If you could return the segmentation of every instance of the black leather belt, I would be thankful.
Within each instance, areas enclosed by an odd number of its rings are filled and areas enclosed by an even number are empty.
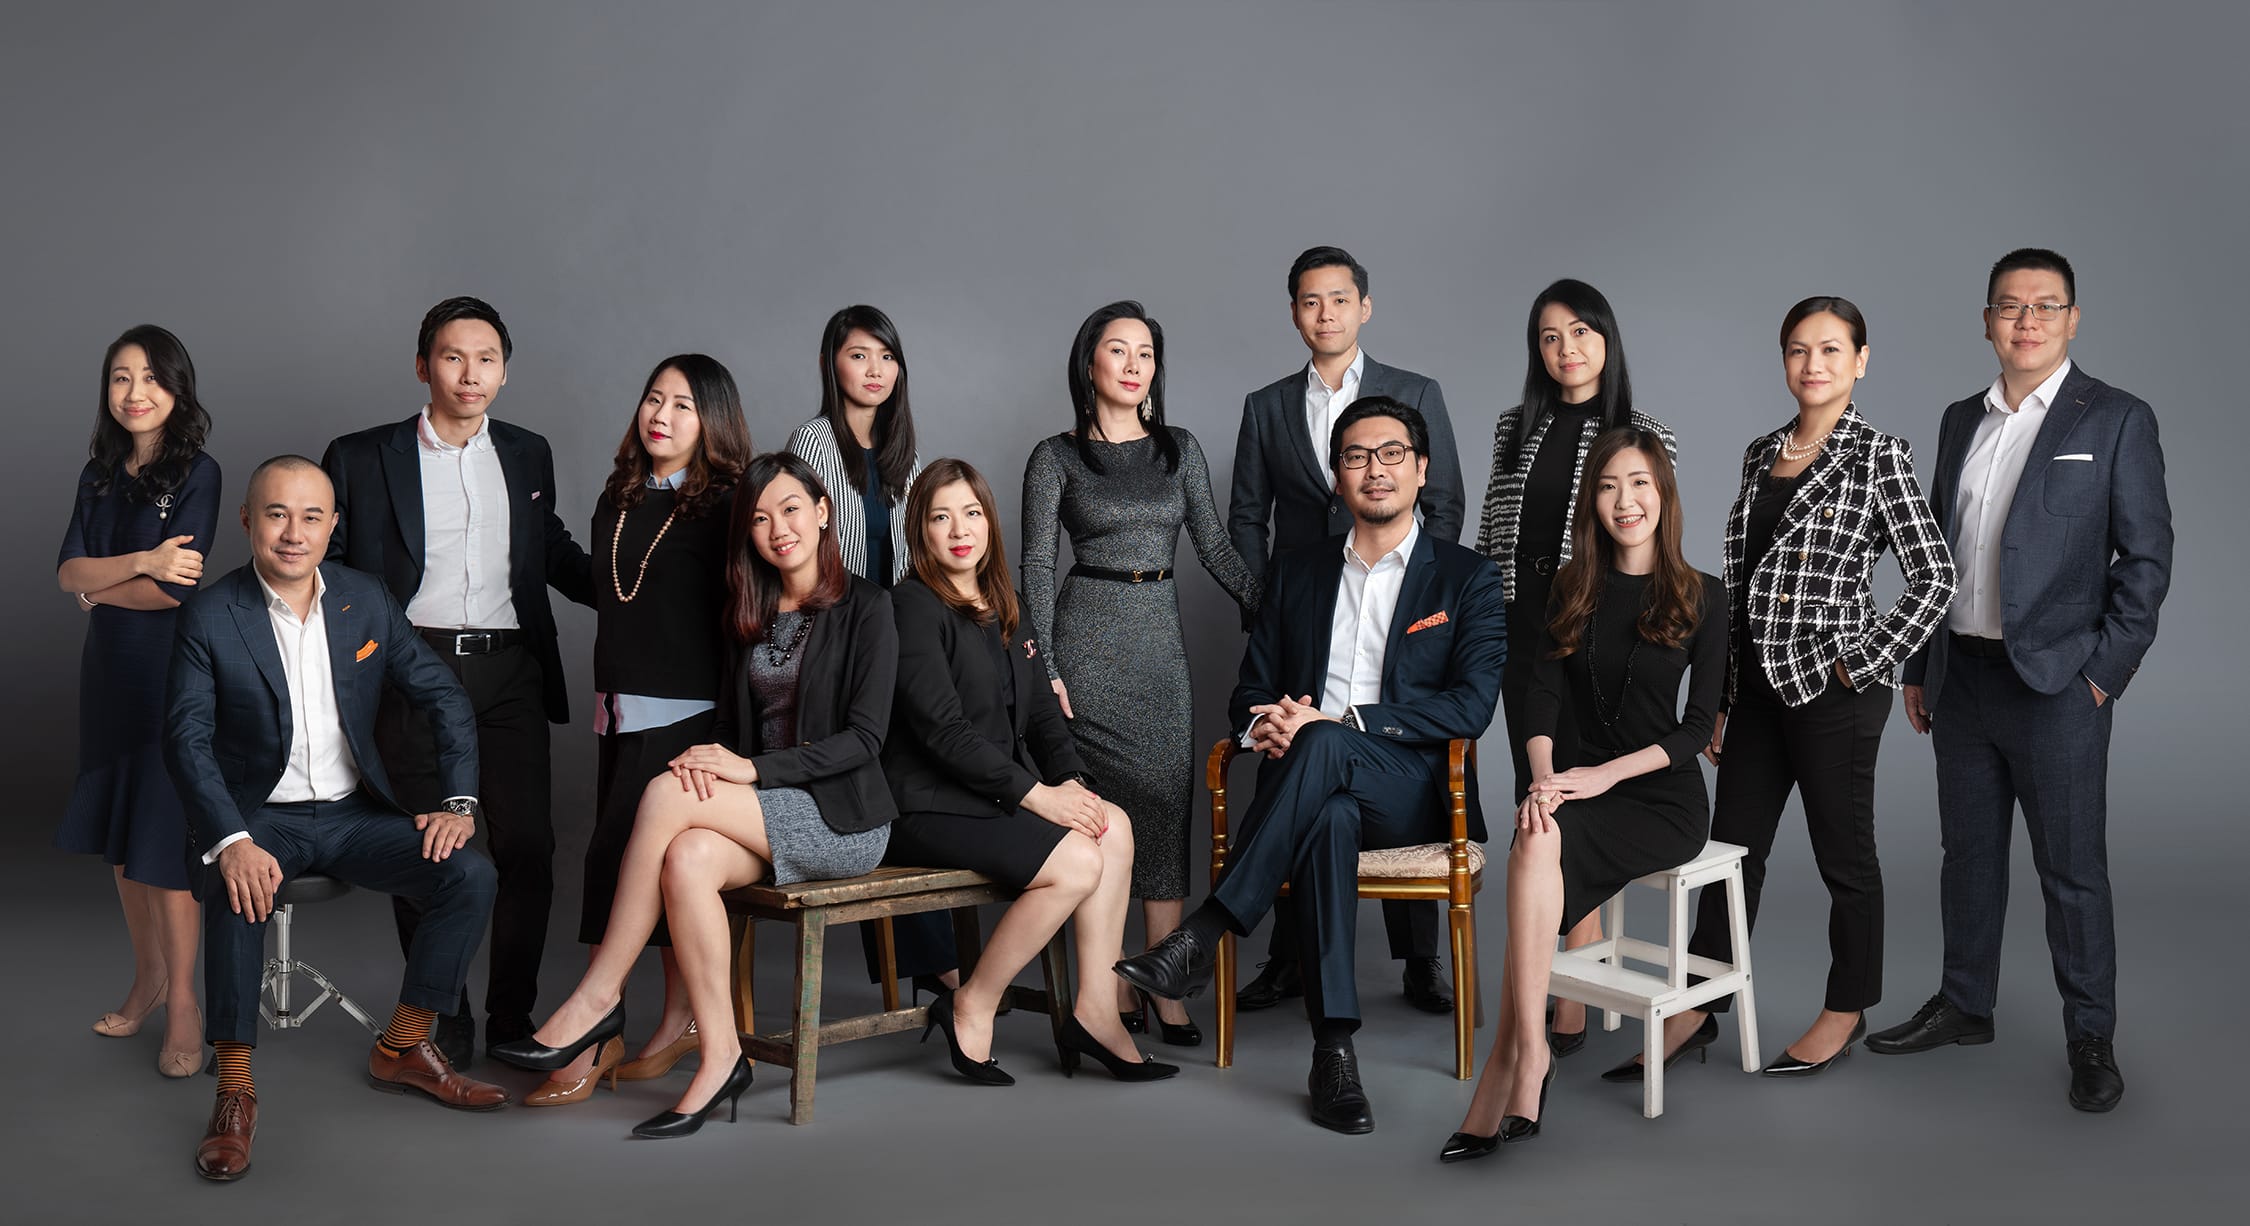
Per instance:
[[[1068,573],[1073,576],[1137,584],[1162,581],[1170,578],[1175,573],[1172,568],[1149,570],[1116,570],[1093,567],[1081,564],[1073,564]]]
[[[2003,640],[1956,633],[1948,631],[1951,649],[1965,656],[1987,659],[2006,659],[2006,652]]]
[[[470,629],[452,630],[417,628],[423,639],[441,654],[463,656],[491,654],[524,643],[526,636],[520,629]]]

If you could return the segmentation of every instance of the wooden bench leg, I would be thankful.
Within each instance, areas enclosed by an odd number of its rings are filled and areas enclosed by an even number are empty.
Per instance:
[[[1217,999],[1215,1028],[1216,1068],[1230,1068],[1233,1060],[1236,1001],[1235,963],[1236,937],[1229,931],[1221,935],[1214,972]]]
[[[755,919],[746,915],[730,915],[736,949],[736,956],[733,974],[735,1029],[738,1034],[751,1035],[756,1033],[754,1017]]]
[[[899,1009],[899,999],[897,980],[895,932],[891,916],[885,916],[875,921],[881,993],[884,1010],[889,1013]]]
[[[809,1123],[813,1115],[816,1068],[820,1038],[819,1033],[826,918],[817,910],[800,913],[797,922],[797,1001],[792,1043],[791,1121],[794,1126]]]

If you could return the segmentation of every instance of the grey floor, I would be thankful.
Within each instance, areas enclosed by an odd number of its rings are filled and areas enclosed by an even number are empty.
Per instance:
[[[2219,1058],[2243,1000],[2239,959],[2214,966],[2198,951],[2211,908],[2148,891],[2123,908],[2126,1102],[2107,1118],[2069,1111],[2059,1029],[2029,876],[2019,875],[1998,1044],[1905,1058],[1857,1053],[1815,1081],[1785,1084],[1742,1074],[1730,1031],[1704,1064],[1675,1067],[1663,1118],[1642,1120],[1636,1091],[1595,1078],[1639,1043],[1632,1023],[1563,1063],[1541,1139],[1472,1166],[1439,1167],[1432,1154],[1460,1117],[1469,1088],[1448,1076],[1446,1020],[1411,1012],[1398,997],[1373,909],[1366,910],[1361,968],[1369,1015],[1359,1045],[1379,1129],[1358,1139],[1327,1134],[1303,1119],[1306,1031],[1286,1010],[1246,1017],[1235,1069],[1213,1069],[1208,1048],[1185,1052],[1182,1076],[1150,1087],[1058,1076],[1038,1018],[1005,1019],[997,1055],[1021,1080],[1011,1089],[972,1088],[947,1072],[940,1049],[899,1036],[840,1047],[823,1057],[817,1121],[790,1127],[785,1078],[763,1069],[738,1122],[669,1144],[629,1141],[630,1124],[671,1104],[682,1080],[630,1086],[577,1107],[470,1116],[368,1091],[361,1078],[367,1035],[338,1012],[260,1045],[261,1128],[252,1176],[235,1186],[206,1185],[190,1169],[212,1082],[164,1082],[153,1072],[156,1034],[108,1041],[86,1028],[123,991],[124,940],[100,866],[32,846],[16,848],[0,874],[13,932],[11,980],[24,985],[6,1024],[19,1104],[4,1124],[9,1190],[0,1218],[19,1222],[382,1221],[429,1217],[487,1222],[644,1221],[717,1214],[797,1222],[917,1221],[1245,1222],[1548,1214],[1598,1221],[2118,1221],[2162,1207],[2224,1205],[2244,1191],[2241,1064]],[[1796,1035],[1817,1005],[1825,954],[1813,876],[1785,847],[1757,947],[1769,1052]],[[299,948],[381,1016],[399,966],[383,901],[361,894],[304,912]],[[1878,1023],[1909,1013],[1930,989],[1937,933],[1920,873],[1894,862],[1889,987]],[[866,1007],[874,990],[839,972],[830,997],[840,1009]],[[559,993],[582,955],[557,943],[545,979]],[[775,957],[759,971],[764,999],[783,1000],[788,969]],[[628,1000],[645,1024],[655,1013],[653,965]],[[859,965],[858,943],[842,932],[832,945],[842,969]],[[477,1071],[523,1089],[532,1077],[480,1060]],[[1484,931],[1499,936],[1497,881]],[[2225,898],[2215,864],[2202,899]],[[1644,907],[1629,924],[1662,922]]]

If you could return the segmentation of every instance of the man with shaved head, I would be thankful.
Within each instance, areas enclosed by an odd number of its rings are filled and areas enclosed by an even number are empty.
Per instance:
[[[206,1179],[233,1180],[247,1173],[258,1114],[249,1058],[257,1037],[265,922],[285,882],[308,871],[419,902],[426,914],[409,954],[398,1006],[369,1057],[369,1079],[379,1090],[418,1092],[456,1109],[491,1110],[508,1104],[505,1092],[458,1075],[428,1038],[433,1018],[460,998],[470,961],[489,919],[495,889],[493,865],[473,848],[478,767],[474,715],[465,692],[377,579],[323,560],[337,518],[332,485],[318,463],[282,455],[254,470],[241,512],[253,560],[195,594],[180,610],[167,687],[165,759],[187,809],[205,919],[207,1036],[214,1046],[219,1074],[217,1101],[195,1162]],[[433,715],[449,800],[437,811],[411,815],[396,802],[373,741],[376,708],[386,681]]]

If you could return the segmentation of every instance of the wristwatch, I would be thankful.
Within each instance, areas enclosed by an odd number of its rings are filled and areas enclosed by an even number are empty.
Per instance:
[[[481,821],[481,807],[477,799],[466,797],[456,797],[444,801],[441,807],[445,810],[473,821]]]
[[[1347,708],[1340,721],[1348,728],[1357,731],[1364,731],[1355,706]]]

